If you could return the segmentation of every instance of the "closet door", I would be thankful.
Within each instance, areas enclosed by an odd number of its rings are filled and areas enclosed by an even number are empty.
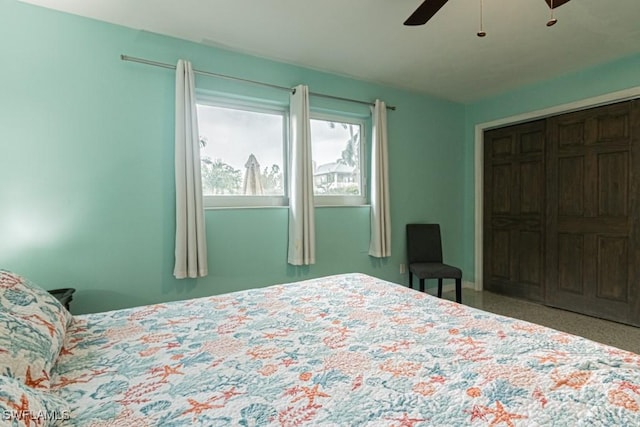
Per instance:
[[[544,212],[545,188],[544,179],[545,121],[542,120],[484,132],[484,164],[483,285],[485,289],[507,295],[525,298],[536,301],[544,301]]]
[[[640,325],[640,264],[639,231],[640,211],[638,203],[640,164],[640,113],[638,101],[621,103],[563,115],[548,119],[547,171],[546,298],[546,304],[611,320]]]

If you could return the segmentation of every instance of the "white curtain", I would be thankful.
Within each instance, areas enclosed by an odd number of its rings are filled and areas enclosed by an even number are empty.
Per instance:
[[[380,258],[391,256],[391,230],[388,173],[387,136],[387,127],[386,106],[383,101],[376,100],[373,110],[372,160],[371,167],[371,226],[369,255]]]
[[[308,87],[304,85],[298,85],[290,97],[290,168],[289,191],[289,230],[288,263],[294,265],[307,265],[315,263],[315,228],[313,190],[313,167],[311,149],[309,99]]]
[[[179,60],[176,69],[175,152],[176,214],[175,262],[174,275],[177,279],[202,277],[208,275],[206,237],[204,217],[201,175],[199,139],[195,94],[195,81],[192,67],[189,61]]]

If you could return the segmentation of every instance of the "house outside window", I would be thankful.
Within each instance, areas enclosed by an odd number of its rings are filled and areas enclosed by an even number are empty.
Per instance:
[[[315,205],[361,205],[366,203],[366,181],[364,155],[364,131],[365,127],[363,121],[336,115],[324,115],[312,113],[311,128]]]

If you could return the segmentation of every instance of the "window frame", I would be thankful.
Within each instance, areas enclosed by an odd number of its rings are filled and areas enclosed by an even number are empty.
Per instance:
[[[363,206],[368,204],[368,173],[367,151],[366,147],[368,146],[366,119],[352,116],[335,112],[328,113],[324,112],[312,111],[310,113],[310,119],[328,121],[351,124],[360,126],[360,145],[359,149],[360,169],[360,185],[361,195],[316,195],[314,192],[314,205],[320,207],[329,207],[334,206],[338,207],[349,206]],[[311,137],[311,143],[313,148],[313,137]]]
[[[203,203],[204,209],[234,208],[243,208],[288,207],[289,203],[288,191],[289,175],[289,158],[288,154],[289,144],[289,106],[266,101],[238,99],[204,93],[196,91],[196,104],[207,106],[258,113],[275,114],[282,116],[282,155],[283,195],[265,195],[261,196],[251,195],[203,195]]]

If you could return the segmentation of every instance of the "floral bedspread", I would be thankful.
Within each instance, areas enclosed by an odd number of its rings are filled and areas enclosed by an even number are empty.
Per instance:
[[[83,426],[257,426],[265,425],[414,426],[640,426],[640,356],[537,325],[491,314],[436,298],[362,274],[348,274],[211,297],[75,317],[68,330],[62,352],[52,372],[52,389],[69,403],[72,417],[62,425]]]

